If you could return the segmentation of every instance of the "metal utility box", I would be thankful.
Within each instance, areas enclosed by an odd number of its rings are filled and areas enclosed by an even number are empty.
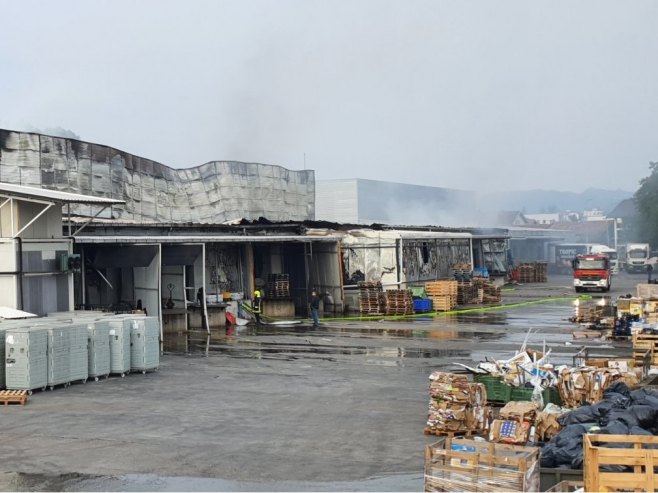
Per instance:
[[[156,370],[159,366],[160,345],[159,336],[160,335],[158,319],[155,317],[142,317],[142,318],[130,320],[131,332],[131,371],[141,371],[144,373],[148,370]]]
[[[47,335],[47,384],[51,390],[57,385],[70,383],[70,333],[67,326],[59,323],[57,325],[51,326],[45,328]]]
[[[47,329],[42,327],[21,327],[8,328],[5,332],[6,388],[14,390],[26,390],[30,391],[37,388],[46,389],[48,382],[48,334]]]
[[[115,374],[120,374],[122,377],[130,371],[131,365],[131,327],[128,319],[119,316],[108,318],[109,328],[110,346],[110,373]]]
[[[0,365],[0,389],[6,389],[6,372],[5,363]],[[0,327],[0,354],[5,355],[5,334],[6,328]]]
[[[76,318],[75,323],[68,326],[70,345],[69,343],[70,382],[82,381],[84,384],[89,376],[88,345],[88,325],[84,322],[78,322]]]
[[[87,327],[88,335],[88,371],[89,377],[98,381],[99,377],[103,377],[110,374],[110,324],[108,320],[96,320],[89,323]]]

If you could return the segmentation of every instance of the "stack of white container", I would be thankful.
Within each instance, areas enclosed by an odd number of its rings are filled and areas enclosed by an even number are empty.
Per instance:
[[[60,385],[67,386],[74,382],[85,382],[89,377],[98,380],[111,374],[126,375],[132,370],[144,373],[157,370],[159,365],[160,345],[160,326],[157,318],[134,314],[108,314],[100,312],[78,311],[54,313],[42,318],[0,321],[0,354],[5,354],[5,363],[0,366],[0,388],[27,390],[54,388]]]

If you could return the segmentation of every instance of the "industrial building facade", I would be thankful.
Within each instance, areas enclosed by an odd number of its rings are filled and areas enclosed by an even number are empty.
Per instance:
[[[10,183],[125,201],[104,211],[104,217],[142,221],[212,223],[264,217],[274,221],[314,219],[315,182],[313,170],[294,171],[278,166],[230,161],[212,161],[196,167],[177,169],[106,146],[66,138],[0,129],[0,182]],[[71,204],[72,213],[88,215],[90,210],[85,204]]]

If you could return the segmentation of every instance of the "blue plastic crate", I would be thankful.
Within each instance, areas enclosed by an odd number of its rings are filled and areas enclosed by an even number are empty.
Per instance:
[[[432,310],[432,300],[430,299],[414,299],[414,311],[417,312],[428,312]]]

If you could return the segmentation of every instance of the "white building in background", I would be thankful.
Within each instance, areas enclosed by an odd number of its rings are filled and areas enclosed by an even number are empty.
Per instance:
[[[596,208],[591,210],[587,210],[583,212],[583,220],[586,221],[601,221],[606,219],[604,212]]]
[[[370,224],[375,223],[397,225],[426,225],[458,226],[481,223],[482,212],[477,210],[472,192],[452,189],[363,179],[316,180],[315,218],[321,220],[352,224]]]
[[[525,217],[535,222],[535,224],[545,225],[549,225],[557,223],[562,220],[562,214],[558,212],[559,213],[549,213],[525,214]]]

